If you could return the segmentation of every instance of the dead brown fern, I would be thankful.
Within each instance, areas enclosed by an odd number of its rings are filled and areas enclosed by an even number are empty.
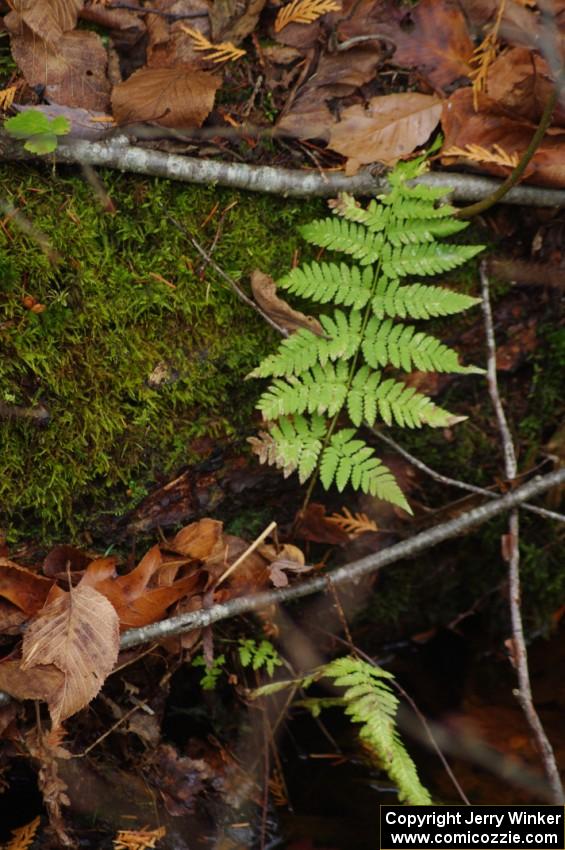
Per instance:
[[[517,152],[511,154],[507,152],[498,144],[494,144],[490,150],[480,145],[474,144],[468,144],[463,147],[456,146],[452,146],[442,151],[442,156],[451,156],[464,157],[474,162],[481,163],[490,163],[513,168],[517,166],[520,158]]]
[[[348,534],[354,537],[366,532],[377,532],[379,529],[375,522],[368,517],[365,513],[359,512],[352,514],[347,507],[342,507],[342,513],[334,512],[331,517],[331,521],[337,525]]]
[[[145,829],[137,830],[119,830],[113,842],[114,850],[149,850],[149,848],[155,848],[158,841],[165,836],[166,832],[165,826],[152,830]]]
[[[181,24],[180,28],[192,39],[194,50],[208,54],[202,58],[217,63],[237,60],[246,54],[245,50],[238,48],[231,42],[225,42],[214,44],[207,39],[201,32],[185,24]]]
[[[478,100],[479,94],[485,91],[488,73],[490,66],[496,57],[498,52],[498,35],[506,3],[506,0],[499,0],[499,5],[496,17],[493,25],[482,41],[474,50],[471,60],[472,69],[469,75],[472,81],[474,110],[478,112]]]
[[[28,850],[35,839],[36,834],[40,823],[40,817],[38,816],[29,823],[19,828],[12,831],[12,837],[7,845],[5,845],[4,850]]]

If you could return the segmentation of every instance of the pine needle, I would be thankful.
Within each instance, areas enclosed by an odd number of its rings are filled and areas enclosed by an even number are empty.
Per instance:
[[[274,29],[277,34],[279,32],[290,23],[300,23],[307,24],[313,22],[323,15],[329,12],[340,11],[341,7],[338,3],[333,0],[294,0],[280,9],[275,20]]]
[[[481,43],[475,48],[471,60],[472,70],[469,76],[472,80],[473,94],[473,103],[475,111],[478,111],[478,100],[479,94],[485,91],[487,78],[489,69],[497,54],[497,47],[498,35],[506,3],[506,0],[499,0],[499,6],[496,18],[493,27],[487,34]]]
[[[149,850],[149,848],[155,848],[158,841],[165,836],[166,832],[165,826],[152,830],[143,829],[141,830],[119,830],[113,843],[114,850]]]
[[[35,838],[40,822],[40,817],[38,816],[27,824],[19,828],[12,831],[12,838],[6,846],[5,850],[28,850]]]
[[[203,58],[216,63],[234,61],[246,55],[246,51],[238,48],[231,42],[224,42],[216,44],[211,43],[201,32],[185,24],[181,24],[180,28],[189,35],[193,42],[194,49],[199,52],[209,53]]]
[[[515,152],[511,154],[507,152],[498,144],[494,144],[491,150],[476,144],[468,144],[463,147],[456,146],[452,146],[442,152],[442,156],[457,156],[464,157],[472,161],[480,163],[491,163],[512,168],[517,167],[519,160],[519,153]]]
[[[377,532],[379,529],[375,522],[368,517],[364,512],[358,512],[353,515],[345,505],[342,509],[342,514],[334,512],[330,519],[344,531],[354,537],[366,532]]]
[[[0,91],[0,110],[6,111],[12,106],[17,89],[17,85],[13,85],[1,90]]]

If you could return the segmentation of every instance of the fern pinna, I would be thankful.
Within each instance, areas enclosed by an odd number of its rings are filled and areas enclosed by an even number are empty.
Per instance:
[[[289,292],[325,304],[337,305],[332,314],[321,315],[322,336],[302,328],[283,341],[276,353],[267,357],[248,377],[273,379],[257,404],[268,426],[250,441],[260,460],[281,467],[286,476],[297,469],[301,484],[318,471],[325,490],[335,483],[340,491],[348,484],[410,511],[409,505],[391,472],[356,432],[363,425],[373,426],[377,420],[409,428],[449,426],[461,420],[395,377],[398,370],[417,370],[467,374],[484,372],[481,368],[461,365],[457,352],[403,319],[423,320],[462,312],[480,300],[448,289],[404,279],[444,273],[461,265],[481,251],[483,246],[453,244],[439,241],[464,229],[468,223],[454,218],[454,207],[440,202],[447,190],[406,183],[424,168],[420,161],[400,164],[389,176],[391,191],[363,208],[350,196],[344,194],[332,205],[335,216],[315,221],[301,229],[302,236],[312,244],[348,255],[358,263],[313,262],[294,269],[277,283]],[[346,411],[353,427],[337,428]]]

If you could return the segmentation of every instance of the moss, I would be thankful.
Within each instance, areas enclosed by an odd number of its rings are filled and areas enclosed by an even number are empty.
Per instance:
[[[274,343],[273,334],[201,260],[184,235],[174,228],[167,216],[175,218],[206,247],[212,243],[223,212],[229,207],[213,254],[216,262],[243,285],[252,268],[260,267],[276,275],[287,269],[300,242],[297,225],[320,213],[320,203],[308,204],[106,173],[100,175],[118,211],[113,215],[101,210],[91,187],[71,170],[58,172],[22,167],[0,169],[0,190],[45,234],[62,259],[55,266],[34,239],[7,222],[0,234],[0,271],[3,283],[0,299],[0,395],[6,401],[27,405],[43,402],[52,416],[44,429],[23,419],[0,422],[3,474],[0,484],[1,521],[16,530],[33,524],[46,532],[73,533],[87,520],[83,510],[102,510],[111,490],[129,499],[128,492],[141,492],[157,473],[168,473],[190,460],[190,441],[204,434],[217,438],[247,430],[257,388],[242,379]],[[165,364],[170,380],[155,388],[148,379],[159,364]],[[30,295],[47,309],[35,314],[22,303]]]

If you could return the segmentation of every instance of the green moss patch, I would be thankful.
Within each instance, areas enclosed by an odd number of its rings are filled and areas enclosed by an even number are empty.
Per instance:
[[[111,172],[100,174],[118,212],[104,212],[90,185],[74,172],[52,172],[11,166],[0,170],[0,193],[26,214],[27,220],[44,233],[61,260],[53,265],[35,238],[5,219],[0,235],[0,348],[0,401],[27,407],[42,403],[49,409],[50,422],[43,427],[24,419],[0,420],[0,441],[3,461],[0,482],[1,522],[14,534],[21,528],[69,533],[88,523],[84,504],[101,511],[109,493],[141,492],[157,473],[168,473],[191,460],[190,441],[203,435],[220,438],[248,430],[257,388],[242,378],[274,344],[273,332],[237,298],[210,267],[206,268],[186,237],[169,222],[170,214],[207,249],[227,208],[212,257],[227,272],[246,287],[248,275],[256,266],[276,275],[287,269],[300,242],[296,227],[320,212],[320,203],[292,202],[156,180],[125,177]],[[45,307],[44,312],[32,312],[30,298]]]

